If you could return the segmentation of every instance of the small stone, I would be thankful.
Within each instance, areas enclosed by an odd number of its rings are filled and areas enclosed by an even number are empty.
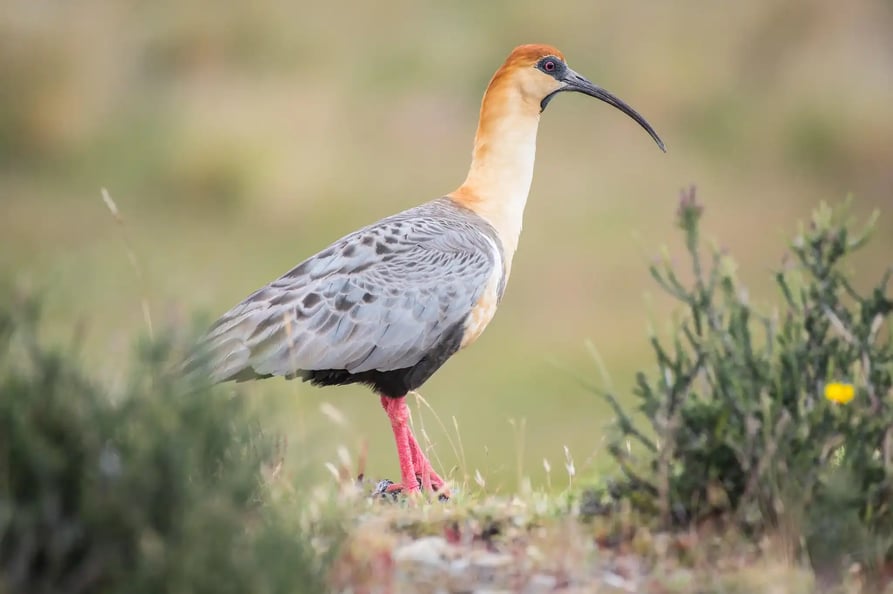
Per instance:
[[[470,565],[469,559],[462,558],[458,558],[450,563],[450,573],[458,575],[467,572]]]
[[[444,557],[449,546],[445,539],[441,537],[434,536],[420,538],[408,544],[398,548],[393,554],[393,558],[396,564],[405,563],[419,563],[433,565],[444,565]]]
[[[536,561],[540,561],[544,559],[544,553],[535,545],[531,544],[526,547],[525,553],[527,558]]]
[[[635,592],[636,588],[635,584],[631,581],[615,573],[609,571],[604,573],[602,576],[602,582],[603,586],[607,586],[608,589],[604,590],[606,593]]]
[[[447,566],[445,555],[449,546],[442,537],[424,537],[416,540],[395,550],[392,556],[395,564],[394,578],[398,591],[410,591],[424,593],[438,594],[447,592],[443,587],[446,578]]]
[[[544,574],[533,574],[530,578],[522,591],[523,594],[545,594],[553,591],[557,585],[558,581],[555,576]]]
[[[448,568],[449,588],[450,592],[467,592],[472,591],[475,583],[474,577],[469,570],[470,566],[470,562],[465,558],[457,558],[450,563]]]
[[[471,563],[476,567],[486,569],[497,569],[509,566],[513,561],[513,557],[510,555],[502,553],[495,553],[484,552],[474,555]]]
[[[482,585],[491,585],[495,587],[504,587],[509,585],[512,572],[514,565],[514,560],[512,556],[504,553],[495,553],[477,550],[472,555],[470,561],[471,569],[470,573],[474,576],[475,583]]]

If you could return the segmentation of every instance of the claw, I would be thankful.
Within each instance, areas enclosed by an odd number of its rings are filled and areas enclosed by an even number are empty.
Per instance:
[[[399,495],[407,492],[403,484],[394,482],[388,479],[384,479],[377,483],[371,494],[372,498],[390,499],[396,503]],[[449,492],[441,487],[434,487],[433,490],[437,495],[438,501],[445,502],[449,500]],[[424,493],[422,489],[422,477],[417,476],[417,488],[408,491],[408,495]]]

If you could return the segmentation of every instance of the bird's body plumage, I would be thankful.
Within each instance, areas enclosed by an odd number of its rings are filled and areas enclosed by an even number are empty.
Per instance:
[[[452,354],[466,344],[466,327],[476,333],[487,312],[479,313],[475,306],[482,302],[485,309],[501,297],[504,281],[502,245],[493,227],[474,212],[444,197],[396,214],[346,236],[256,292],[222,316],[210,330],[204,344],[212,358],[210,362],[214,381],[241,380],[272,376],[300,376],[320,384],[370,383],[378,392],[397,398],[418,387]]]
[[[382,220],[342,238],[253,294],[228,312],[213,326],[203,341],[204,361],[214,381],[241,380],[273,376],[302,377],[320,385],[366,383],[381,395],[381,402],[390,419],[400,460],[402,484],[396,486],[411,491],[446,488],[410,431],[404,395],[422,385],[451,355],[475,341],[493,318],[509,277],[522,226],[523,214],[532,180],[540,114],[555,95],[563,91],[577,91],[609,103],[637,121],[663,149],[663,143],[647,122],[628,105],[568,68],[560,51],[547,45],[518,46],[492,77],[483,98],[469,172],[462,186],[447,195]]]

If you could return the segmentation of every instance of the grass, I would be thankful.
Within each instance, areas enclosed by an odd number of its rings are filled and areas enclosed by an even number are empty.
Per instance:
[[[435,445],[429,435],[438,427],[448,438],[437,450],[460,461],[449,473],[454,494],[448,504],[422,497],[392,501],[368,498],[376,475],[367,458],[368,444],[358,437],[346,412],[324,400],[318,410],[321,422],[309,424],[296,439],[291,432],[276,437],[275,423],[258,424],[258,410],[273,415],[269,399],[254,402],[230,386],[183,392],[165,361],[176,354],[160,329],[161,342],[141,341],[144,361],[130,370],[126,384],[107,387],[83,367],[75,347],[48,349],[33,334],[24,334],[24,350],[3,350],[3,385],[19,386],[15,392],[3,390],[4,422],[13,421],[16,448],[7,448],[0,465],[24,455],[47,464],[44,473],[34,473],[34,466],[4,465],[1,499],[16,493],[16,506],[31,506],[60,494],[104,513],[85,516],[86,527],[103,539],[101,566],[109,566],[103,551],[116,551],[115,538],[133,538],[140,545],[113,577],[130,588],[127,571],[135,572],[141,588],[154,591],[159,583],[174,583],[191,591],[294,591],[295,583],[336,592],[470,590],[485,586],[516,591],[605,591],[738,593],[811,592],[850,594],[874,592],[866,568],[853,564],[842,578],[814,574],[792,551],[798,532],[785,526],[757,541],[716,517],[683,531],[663,531],[653,518],[623,505],[608,513],[588,497],[575,451],[565,446],[561,456],[543,464],[544,482],[537,486],[525,461],[531,422],[516,418],[509,422],[517,488],[503,489],[489,472],[469,462],[467,434],[456,418],[444,420],[420,395],[411,395],[414,429],[428,451]],[[112,467],[126,470],[122,484],[97,482],[91,462],[96,450],[120,453]],[[308,453],[325,433],[336,434],[330,453],[323,454],[328,473],[315,473]],[[47,497],[22,497],[13,487],[28,473],[42,476]],[[81,456],[46,456],[57,444],[57,433],[84,449]],[[105,531],[104,517],[129,518],[127,534]],[[0,310],[0,335],[8,342],[13,316]],[[178,520],[141,530],[138,520],[152,522],[158,513],[164,519],[169,512]],[[0,560],[5,562],[18,541],[1,536]],[[158,500],[166,495],[176,503],[174,512]],[[220,576],[221,562],[239,582]],[[2,530],[23,527],[0,521]],[[38,310],[20,306],[26,317]],[[78,515],[65,519],[80,527]],[[3,581],[12,575],[4,564]],[[109,501],[118,515],[109,516]]]
[[[14,3],[0,24],[4,87],[18,88],[0,125],[0,200],[6,215],[0,223],[0,276],[47,290],[48,334],[67,338],[75,324],[83,326],[85,356],[104,380],[117,380],[133,332],[146,326],[146,306],[156,329],[182,325],[196,308],[214,316],[346,231],[456,187],[465,172],[481,91],[492,71],[513,44],[538,39],[563,48],[573,67],[627,100],[652,122],[670,146],[665,156],[624,116],[578,97],[563,98],[544,114],[535,180],[513,276],[498,317],[473,349],[459,355],[422,389],[448,429],[423,418],[443,468],[462,467],[462,477],[480,469],[489,491],[510,492],[518,488],[518,457],[535,487],[548,480],[542,461],[560,466],[566,445],[575,455],[578,475],[595,474],[603,465],[601,434],[609,412],[564,370],[594,370],[584,343],[593,341],[622,393],[647,349],[643,312],[667,313],[668,301],[641,297],[654,290],[644,265],[669,237],[677,188],[696,180],[709,207],[705,229],[739,255],[742,275],[759,299],[769,293],[765,270],[781,260],[778,247],[792,223],[821,198],[833,201],[852,190],[862,214],[889,201],[893,87],[889,80],[889,11],[880,3],[859,3],[842,15],[831,2],[799,3],[783,10],[766,0],[728,10],[707,10],[692,0],[661,7],[599,6],[581,2],[550,12],[531,2],[446,6],[397,1],[385,11],[356,3],[335,16],[324,6],[266,0],[255,6],[185,7],[169,2],[129,9],[109,0],[86,0],[76,10],[36,11],[26,2]],[[292,451],[289,459],[308,458],[320,468],[340,443],[368,442],[369,468],[383,476],[397,474],[390,439],[376,400],[360,388],[319,391],[304,385],[277,381],[247,388],[251,398],[294,443],[314,428],[327,425],[318,405],[325,400],[341,409],[349,425],[331,430],[312,452]],[[860,274],[873,279],[893,247],[889,213],[883,214],[876,244],[859,262]],[[144,277],[134,275],[118,229],[97,194],[107,186],[127,220],[127,232]],[[464,437],[464,462],[447,445],[455,417]],[[521,451],[509,420],[526,421]],[[828,80],[847,93],[828,94]]]
[[[591,517],[576,493],[610,469],[602,433],[612,411],[577,380],[602,377],[588,345],[596,347],[618,395],[629,394],[633,372],[648,359],[648,326],[664,333],[672,306],[656,292],[646,268],[663,243],[672,259],[684,253],[671,224],[678,188],[695,181],[707,206],[703,230],[733,252],[756,303],[772,294],[770,270],[778,265],[791,227],[817,203],[855,193],[856,217],[882,207],[876,240],[855,261],[856,285],[877,278],[893,250],[889,155],[893,153],[892,14],[884,3],[856,3],[843,10],[829,0],[780,4],[765,0],[715,10],[692,0],[664,6],[564,4],[561,10],[543,10],[542,3],[497,1],[484,6],[392,2],[386,7],[355,2],[333,15],[327,5],[264,0],[255,4],[160,3],[137,7],[106,0],[88,0],[49,12],[17,1],[0,18],[0,84],[19,91],[6,98],[0,125],[0,278],[46,294],[44,337],[80,341],[85,362],[98,384],[123,386],[134,335],[188,328],[197,309],[209,319],[347,231],[454,188],[465,173],[481,93],[493,69],[516,42],[545,41],[562,47],[574,68],[629,102],[652,122],[670,147],[664,156],[635,125],[605,106],[570,96],[554,102],[542,119],[535,179],[513,276],[499,314],[475,347],[458,355],[411,400],[415,428],[436,465],[455,485],[451,504],[384,505],[363,499],[353,480],[361,470],[369,480],[398,476],[391,437],[376,398],[360,387],[325,390],[278,379],[241,387],[247,406],[283,437],[282,463],[269,472],[273,495],[291,523],[344,526],[348,540],[331,565],[330,583],[343,590],[397,583],[412,571],[392,553],[424,536],[444,537],[452,559],[470,559],[481,551],[509,555],[523,573],[555,576],[556,583],[621,592],[642,570],[644,592],[873,592],[864,568],[853,565],[841,579],[814,574],[788,552],[799,527],[785,527],[758,543],[711,523],[681,534],[664,533],[631,513]],[[111,216],[99,193],[106,186],[122,218]],[[324,549],[332,533],[316,533],[314,543]]]
[[[842,578],[814,574],[805,561],[791,554],[791,535],[781,530],[757,541],[718,520],[681,532],[662,531],[647,518],[628,509],[609,515],[595,514],[573,488],[554,493],[530,488],[511,495],[489,494],[483,476],[465,486],[446,504],[420,499],[395,503],[368,500],[352,479],[351,460],[340,459],[341,488],[320,499],[338,500],[348,534],[329,570],[330,587],[337,592],[370,592],[395,588],[401,591],[464,591],[483,586],[517,592],[541,583],[560,591],[632,591],[663,594],[677,592],[731,593],[814,592],[849,594],[874,591],[865,568],[853,564]],[[574,479],[572,470],[566,478],[572,484]]]

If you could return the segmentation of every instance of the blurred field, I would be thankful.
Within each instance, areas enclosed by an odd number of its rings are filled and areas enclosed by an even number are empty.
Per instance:
[[[867,283],[891,263],[893,250],[893,4],[887,1],[769,0],[724,5],[696,2],[607,4],[491,1],[487,3],[308,3],[262,0],[251,3],[12,0],[0,17],[0,206],[0,277],[46,291],[48,315],[61,339],[83,325],[85,355],[110,382],[121,380],[124,355],[144,327],[139,300],[147,294],[156,327],[185,323],[196,310],[213,317],[331,241],[363,224],[452,190],[465,177],[481,94],[492,72],[515,44],[540,41],[561,47],[574,69],[619,95],[647,117],[668,144],[665,156],[628,117],[582,96],[562,96],[543,114],[535,179],[512,279],[498,317],[474,348],[455,357],[422,391],[451,430],[456,417],[470,474],[479,468],[491,490],[514,488],[519,457],[523,472],[541,482],[543,457],[560,469],[567,444],[579,469],[598,465],[607,410],[565,370],[598,378],[584,341],[597,344],[618,387],[628,387],[634,370],[648,367],[646,315],[668,309],[648,277],[646,265],[663,243],[679,253],[672,221],[678,189],[694,181],[707,208],[705,227],[736,255],[757,301],[772,297],[769,273],[780,262],[786,237],[820,200],[837,202],[852,191],[858,214],[883,209],[876,239],[858,262],[856,274]],[[292,436],[292,460],[331,460],[337,445],[369,440],[371,475],[398,475],[391,437],[376,398],[360,388],[320,390],[274,379],[245,389]],[[144,291],[131,270],[119,231],[99,197],[104,185],[117,200],[147,280]],[[428,413],[423,418],[445,468],[461,463]],[[342,410],[349,425],[337,427],[318,411],[323,400]],[[526,419],[522,447],[509,419]]]

